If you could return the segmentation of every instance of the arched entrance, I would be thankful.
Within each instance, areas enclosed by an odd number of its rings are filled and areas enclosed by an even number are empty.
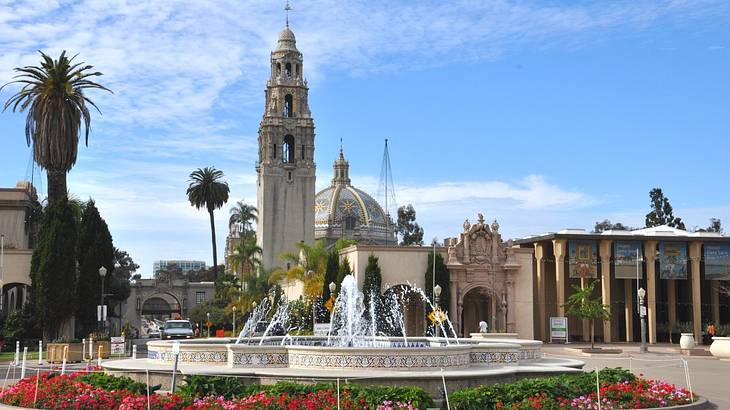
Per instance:
[[[165,320],[171,318],[174,314],[181,315],[181,307],[179,302],[176,297],[166,293],[164,294],[159,294],[153,295],[145,300],[143,304],[142,303],[141,315],[149,319]]]
[[[467,292],[463,298],[462,305],[461,326],[462,333],[466,338],[471,333],[475,333],[479,332],[479,322],[484,321],[490,324],[490,328],[493,322],[491,319],[492,315],[491,308],[490,294],[487,288],[481,287],[475,287]]]
[[[408,336],[421,336],[425,335],[425,312],[424,303],[420,294],[414,291],[407,285],[402,284],[391,287],[384,292],[384,299],[387,305],[400,304],[401,308],[403,323],[403,328]],[[402,330],[396,329],[391,330],[394,335],[402,336]]]

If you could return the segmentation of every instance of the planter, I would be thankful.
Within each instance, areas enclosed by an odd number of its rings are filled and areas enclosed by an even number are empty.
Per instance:
[[[713,356],[721,360],[730,360],[730,337],[712,337],[713,341],[710,347],[710,351]]]
[[[691,349],[695,347],[694,333],[682,333],[681,336],[679,343],[680,343],[680,348],[683,349]]]
[[[83,359],[82,355],[83,347],[83,343],[49,343],[47,346],[47,358],[49,363],[62,363],[63,359],[64,348],[68,347],[67,362],[81,362]]]
[[[110,357],[111,349],[111,341],[93,341],[93,359],[98,359],[99,347],[100,345],[102,349],[102,359],[107,359]]]

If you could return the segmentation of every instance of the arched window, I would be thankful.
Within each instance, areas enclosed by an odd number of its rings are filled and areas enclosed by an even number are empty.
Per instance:
[[[295,163],[294,149],[295,151],[294,138],[292,135],[286,135],[284,138],[282,149],[283,147],[282,161],[285,163]]]
[[[285,97],[284,108],[284,116],[287,117],[293,117],[293,98],[291,94],[287,94]]]
[[[277,144],[274,144],[273,147],[273,158],[276,159],[277,157]]]
[[[281,76],[281,65],[282,64],[278,63],[276,65],[276,76],[279,77]]]
[[[286,78],[291,78],[291,63],[286,63],[285,70]]]
[[[344,219],[345,230],[349,231],[354,230],[357,224],[357,217],[353,216],[346,216]]]

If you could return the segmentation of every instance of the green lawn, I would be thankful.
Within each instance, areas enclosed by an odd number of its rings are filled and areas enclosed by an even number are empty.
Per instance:
[[[4,362],[13,361],[15,357],[15,351],[9,352],[0,352],[0,362]],[[29,350],[26,356],[27,360],[38,360],[38,350],[32,351]],[[21,349],[19,360],[22,360],[22,351]],[[45,359],[47,352],[44,351],[44,359]]]

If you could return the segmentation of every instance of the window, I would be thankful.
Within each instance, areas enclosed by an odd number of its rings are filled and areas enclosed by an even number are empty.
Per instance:
[[[291,135],[285,135],[283,143],[283,148],[282,161],[285,163],[295,163],[295,158],[294,148],[295,146],[294,141],[294,137]]]
[[[291,78],[291,63],[286,63],[285,70],[286,78]]]
[[[283,115],[286,117],[293,117],[293,98],[291,94],[287,94],[285,97],[284,107],[284,111]]]
[[[274,144],[273,147],[273,158],[276,159],[277,157],[277,144]]]
[[[353,216],[348,216],[344,218],[345,230],[354,230],[357,223],[357,218]]]
[[[304,160],[305,158],[305,146],[303,143],[301,146],[301,159]]]
[[[205,302],[205,291],[196,291],[196,306]]]
[[[278,63],[276,65],[276,73],[277,77],[280,77],[281,75],[281,65],[282,64]]]
[[[292,174],[290,170],[288,173],[288,181],[291,181],[292,179]]]

